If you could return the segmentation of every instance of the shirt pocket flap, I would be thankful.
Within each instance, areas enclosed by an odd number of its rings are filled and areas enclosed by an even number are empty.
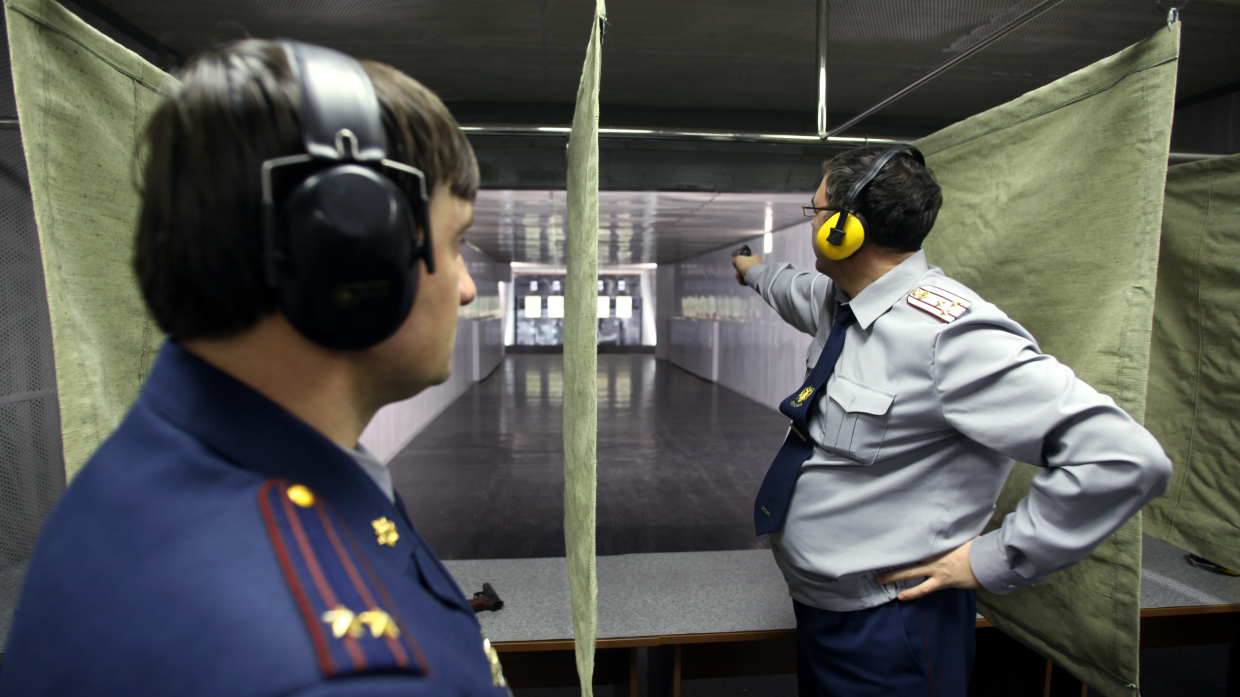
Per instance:
[[[895,395],[851,380],[841,375],[837,375],[836,380],[829,390],[829,397],[848,413],[862,413],[874,415],[882,415],[887,413],[894,399]]]
[[[421,545],[416,545],[410,559],[413,570],[420,579],[424,587],[445,604],[452,606],[472,616],[473,612],[456,583],[448,576],[446,571],[432,554]]]

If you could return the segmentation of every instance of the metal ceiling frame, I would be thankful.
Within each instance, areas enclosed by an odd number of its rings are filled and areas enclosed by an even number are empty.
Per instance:
[[[801,144],[824,144],[830,146],[851,147],[884,146],[907,142],[913,139],[828,136],[824,139],[814,135],[738,133],[722,131],[680,131],[665,129],[625,129],[599,128],[599,137],[646,138],[680,140],[701,140],[731,142],[751,142]],[[481,135],[507,135],[567,137],[572,128],[567,127],[536,126],[461,126],[461,130],[468,134]],[[1227,156],[1219,153],[1185,153],[1171,152],[1168,158],[1174,162],[1186,162]],[[20,130],[19,121],[13,118],[0,118],[0,130]]]
[[[829,0],[817,0],[816,38],[818,81],[817,135],[753,133],[707,130],[599,128],[599,136],[603,138],[647,138],[652,139],[795,144],[813,144],[842,147],[884,146],[913,140],[904,138],[851,137],[836,135],[896,101],[999,39],[1060,4],[1065,0],[1044,0],[983,39],[912,83],[834,129],[827,129],[827,91],[829,16]],[[176,64],[185,61],[182,56],[94,0],[73,0],[77,6],[101,19],[136,42]],[[567,137],[572,128],[555,126],[462,125],[466,134],[515,136],[552,136]],[[1170,153],[1171,162],[1185,162],[1224,156],[1212,153]],[[0,130],[20,130],[18,119],[0,117]],[[1168,22],[1177,11],[1173,7]]]
[[[908,141],[898,139],[863,137],[849,137],[831,136],[824,139],[816,135],[747,133],[709,130],[689,131],[662,129],[598,128],[599,137],[637,138],[779,143],[812,144],[845,147],[863,147],[869,145],[889,145]],[[567,137],[571,131],[571,127],[557,126],[538,126],[473,125],[460,127],[464,132],[471,135],[538,136],[550,136]]]
[[[883,138],[832,136],[823,139],[816,135],[747,133],[720,131],[681,131],[669,129],[641,129],[599,128],[599,138],[623,138],[706,141],[822,145],[849,148],[873,146],[883,146],[912,142],[916,138]],[[571,131],[571,127],[551,126],[460,126],[467,135],[492,136],[534,136],[567,138]],[[1224,153],[1169,152],[1169,162],[1181,163],[1229,156]]]

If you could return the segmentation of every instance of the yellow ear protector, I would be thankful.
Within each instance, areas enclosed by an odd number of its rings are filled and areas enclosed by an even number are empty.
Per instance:
[[[924,167],[924,157],[916,147],[907,143],[899,143],[889,147],[875,157],[866,171],[853,183],[838,211],[825,222],[816,233],[816,244],[824,256],[832,260],[841,260],[849,258],[863,246],[867,232],[867,222],[854,208],[856,199],[864,189],[881,171],[885,164],[901,152],[907,151]]]

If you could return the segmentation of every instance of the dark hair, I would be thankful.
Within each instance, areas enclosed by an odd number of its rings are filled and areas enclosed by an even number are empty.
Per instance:
[[[902,152],[890,160],[856,199],[853,206],[867,221],[867,242],[901,252],[916,252],[933,226],[942,202],[941,190],[929,168],[920,164],[908,152]],[[844,201],[850,188],[866,171],[875,158],[885,148],[867,147],[847,151],[825,162],[823,167],[826,177],[828,206],[838,206]]]
[[[276,298],[264,281],[260,171],[263,160],[302,152],[300,94],[281,46],[273,41],[247,39],[210,50],[193,58],[179,74],[183,84],[151,117],[138,153],[145,161],[139,185],[141,200],[133,264],[146,305],[160,328],[173,339],[225,338],[249,329],[263,316],[276,310]],[[471,146],[446,107],[430,90],[392,67],[369,61],[360,61],[373,83],[379,101],[391,159],[422,169],[430,187],[445,186],[454,196],[473,201],[479,184],[479,172]],[[411,195],[415,190],[413,178],[405,175],[393,179]]]

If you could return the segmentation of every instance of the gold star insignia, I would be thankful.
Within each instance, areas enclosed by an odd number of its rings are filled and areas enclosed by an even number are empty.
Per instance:
[[[303,508],[307,508],[312,507],[315,503],[315,496],[305,485],[295,484],[288,488],[287,493],[288,498],[295,504]]]
[[[383,636],[393,639],[399,638],[400,632],[392,617],[382,610],[368,610],[357,615],[357,623],[369,626],[372,637],[377,638]]]
[[[334,637],[340,639],[347,635],[354,638],[360,638],[364,635],[365,629],[369,627],[372,637],[377,638],[383,636],[393,639],[399,638],[400,631],[392,617],[382,610],[374,609],[355,614],[343,605],[337,605],[334,609],[323,613],[321,617],[322,621],[331,626]]]
[[[337,605],[334,609],[323,613],[320,619],[331,626],[334,637],[338,639],[342,638],[347,634],[355,638],[361,637],[363,629],[355,614],[343,605]]]
[[[394,546],[399,538],[395,523],[384,517],[372,521],[372,526],[376,534],[378,543],[390,547]]]

